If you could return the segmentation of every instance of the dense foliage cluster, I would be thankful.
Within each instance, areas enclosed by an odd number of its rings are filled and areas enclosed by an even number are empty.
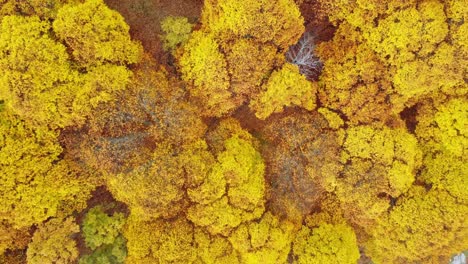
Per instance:
[[[310,0],[205,0],[199,20],[168,16],[161,20],[161,45],[170,63],[160,63],[133,38],[123,16],[108,7],[103,0],[0,0],[0,263],[230,263],[447,263],[454,254],[468,249],[468,93],[467,77],[468,49],[467,6],[462,0],[365,0],[357,1],[339,0],[315,1],[314,15],[327,18],[335,30],[329,40],[315,43],[303,16]]]

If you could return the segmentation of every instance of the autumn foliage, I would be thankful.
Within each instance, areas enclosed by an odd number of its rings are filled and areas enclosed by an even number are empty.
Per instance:
[[[270,0],[204,0],[199,18],[158,13],[160,54],[150,54],[136,38],[138,29],[129,26],[119,11],[110,9],[104,0],[0,0],[0,263],[193,263],[197,264],[318,263],[448,263],[453,255],[468,249],[468,109],[466,67],[468,61],[467,6],[460,0],[385,1],[373,0],[348,1]],[[329,37],[321,37],[319,18],[332,31]]]

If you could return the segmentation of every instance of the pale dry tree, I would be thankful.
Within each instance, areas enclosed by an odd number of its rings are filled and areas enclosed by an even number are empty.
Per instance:
[[[321,70],[322,66],[320,59],[316,56],[314,52],[315,48],[314,37],[309,32],[305,32],[300,39],[298,43],[290,47],[286,53],[286,57],[287,61],[298,66],[300,70],[300,73],[304,75],[307,79],[312,80],[316,80]]]

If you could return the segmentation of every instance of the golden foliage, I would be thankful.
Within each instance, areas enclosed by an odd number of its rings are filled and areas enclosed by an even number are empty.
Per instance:
[[[48,19],[55,19],[58,11],[63,6],[68,3],[75,3],[80,0],[3,0],[0,5],[0,21],[3,16],[10,15],[26,15],[30,16],[32,15],[36,15],[45,20]]]
[[[369,0],[333,0],[310,3],[300,0],[205,0],[199,25],[192,25],[187,18],[166,17],[161,23],[168,64],[162,67],[133,40],[122,15],[106,6],[104,0],[0,0],[0,263],[94,263],[99,262],[152,263],[357,263],[360,251],[376,263],[444,263],[454,253],[467,248],[468,110],[466,75],[468,33],[466,4],[460,0],[391,1]],[[284,55],[288,48],[313,50],[314,44],[298,39],[320,19],[328,18],[337,31],[317,47],[318,81],[308,81],[302,64]],[[108,199],[120,205],[104,212],[95,206]],[[77,241],[89,247],[78,252]],[[75,216],[83,225],[81,231],[74,222]]]
[[[9,224],[5,221],[1,221],[0,224],[0,262],[5,254],[7,250],[13,251],[14,250],[21,250],[26,248],[31,241],[31,235],[29,232],[28,228],[15,229]],[[7,263],[9,262],[4,262]]]
[[[350,25],[344,22],[338,29],[334,36],[333,40],[320,44],[317,49],[318,54],[324,62],[324,67],[320,78],[318,90],[318,96],[321,103],[326,107],[343,114],[349,119],[349,123],[353,124],[362,123],[375,123],[373,122],[385,123],[391,115],[392,105],[388,102],[387,97],[393,94],[393,89],[385,67],[381,59],[370,48],[366,43],[363,43],[362,37],[354,33]]]
[[[273,113],[281,112],[285,106],[299,106],[309,110],[314,110],[316,106],[316,92],[317,90],[316,83],[309,82],[304,75],[301,75],[297,66],[286,62],[280,70],[273,72],[259,94],[253,98],[249,106],[253,110],[259,119],[265,119]]]
[[[217,162],[206,176],[204,182],[195,188],[188,189],[188,194],[190,198],[195,204],[188,209],[187,217],[198,226],[205,227],[213,235],[219,234],[228,235],[231,231],[242,223],[260,217],[264,210],[264,194],[265,190],[264,179],[264,165],[263,160],[260,154],[252,145],[249,141],[245,140],[235,134],[224,142],[225,150],[217,155]]]
[[[202,23],[207,31],[211,31],[222,36],[223,39],[241,38],[247,36],[261,43],[266,43],[271,42],[283,49],[285,49],[291,45],[296,43],[304,31],[303,20],[298,7],[292,0],[276,0],[272,1],[266,0],[249,0],[245,1],[225,0],[210,0],[205,2],[202,18]]]
[[[206,1],[203,10],[201,29],[192,33],[191,37],[178,57],[178,62],[183,78],[190,86],[190,93],[202,108],[204,115],[219,117],[227,115],[243,104],[251,101],[254,110],[258,112],[257,116],[264,119],[274,112],[281,112],[283,106],[295,105],[302,106],[309,110],[315,107],[315,88],[300,73],[296,66],[290,65],[285,65],[282,70],[273,73],[273,79],[264,88],[260,88],[270,77],[271,71],[285,63],[283,52],[291,45],[296,43],[304,31],[303,21],[297,5],[291,0],[263,1],[247,1],[241,2],[229,0]],[[264,107],[261,105],[270,101],[278,101]],[[293,85],[297,81],[299,85]]]
[[[266,161],[268,173],[266,177],[269,187],[269,205],[273,213],[284,217],[300,226],[304,217],[313,211],[319,205],[326,190],[332,191],[334,186],[330,187],[330,180],[341,171],[341,165],[339,161],[339,151],[340,143],[335,132],[329,130],[328,123],[323,117],[316,113],[303,112],[294,114],[275,120],[264,128],[263,135],[266,143],[262,153]]]
[[[424,156],[424,168],[421,174],[421,179],[430,184],[434,187],[447,190],[450,194],[465,202],[468,202],[468,192],[466,187],[468,183],[468,155],[467,151],[468,147],[468,114],[466,110],[468,106],[468,101],[464,98],[454,98],[446,102],[433,104],[428,102],[418,110],[418,124],[416,130],[416,134],[421,142]]]
[[[332,263],[356,263],[360,256],[355,234],[354,233],[352,228],[346,224],[330,224],[323,222],[319,226],[312,228],[304,225],[298,233],[293,244],[293,251],[295,262],[299,264],[305,263],[309,264]]]
[[[381,221],[372,231],[372,238],[366,245],[367,250],[366,254],[372,257],[374,263],[413,263],[417,262],[434,263],[440,263],[438,257],[443,257],[442,259],[447,260],[454,252],[458,252],[464,249],[468,243],[467,226],[467,221],[468,207],[466,204],[458,203],[456,199],[443,190],[434,190],[426,191],[420,187],[415,187],[411,192],[402,199],[391,212],[388,218]]]
[[[184,52],[179,61],[180,70],[182,74],[182,78],[191,86],[190,94],[198,100],[202,106],[204,115],[217,116],[221,116],[231,111],[235,107],[230,100],[232,95],[229,91],[229,77],[226,69],[227,65],[225,57],[219,50],[219,45],[211,35],[197,31],[193,33],[185,46]]]
[[[4,111],[0,113],[0,187],[0,219],[5,220],[15,228],[21,228],[36,224],[61,213],[63,202],[71,206],[66,209],[70,214],[75,209],[80,210],[85,207],[85,203],[93,186],[78,168],[66,161],[57,159],[62,150],[56,141],[56,133],[43,128],[32,129],[16,117]]]
[[[27,261],[32,264],[53,263],[60,263],[65,264],[74,262],[78,256],[78,249],[75,240],[71,237],[75,234],[79,232],[79,226],[75,223],[73,218],[70,217],[62,221],[61,219],[52,219],[43,224],[38,227],[33,236],[32,241],[28,246],[27,255]]]
[[[292,223],[285,221],[281,221],[269,212],[266,212],[258,222],[249,222],[238,227],[231,235],[228,239],[240,255],[240,263],[253,264],[262,262],[267,263],[286,263],[290,249],[290,245],[293,239],[294,233],[294,226]]]
[[[46,125],[54,129],[74,125],[82,125],[91,112],[99,103],[112,101],[116,92],[125,89],[131,74],[127,67],[111,64],[90,66],[85,73],[77,71],[66,50],[66,46],[55,40],[50,33],[50,22],[42,21],[37,17],[7,16],[2,20],[0,38],[0,47],[2,51],[0,55],[0,98],[6,101],[6,105],[26,121],[36,125]],[[72,25],[75,29],[78,25]]]
[[[194,228],[191,223],[184,219],[178,218],[174,220],[158,220],[149,222],[141,221],[138,216],[131,215],[127,220],[127,224],[123,234],[127,240],[128,256],[125,262],[130,264],[155,263],[193,263],[197,257],[196,248],[193,246],[194,242]]]
[[[249,39],[240,38],[230,43],[225,44],[224,50],[226,55],[226,61],[229,66],[228,68],[228,72],[230,76],[230,82],[232,93],[236,96],[235,101],[238,105],[244,102],[249,101],[251,96],[260,93],[262,83],[266,81],[270,73],[277,63],[278,64],[285,60],[278,54],[275,46],[271,44],[262,44]]]
[[[119,13],[107,7],[103,0],[87,0],[81,4],[70,4],[63,7],[58,12],[57,17],[53,24],[53,28],[56,33],[58,38],[66,43],[72,50],[73,58],[84,67],[96,66],[108,63],[117,64],[129,64],[138,62],[141,55],[141,46],[130,39],[129,31],[129,27]]]
[[[390,197],[395,198],[406,192],[411,186],[415,179],[415,174],[421,163],[421,153],[416,138],[402,129],[392,129],[388,128],[378,129],[368,126],[358,126],[347,129],[341,157],[345,168],[336,180],[336,193],[344,208],[346,217],[354,223],[370,229],[374,221],[386,213],[390,205]]]

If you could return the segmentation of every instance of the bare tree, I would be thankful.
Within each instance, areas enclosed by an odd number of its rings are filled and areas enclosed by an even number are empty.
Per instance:
[[[300,72],[310,80],[315,80],[317,79],[322,67],[322,64],[318,57],[314,53],[315,47],[314,38],[309,32],[305,32],[301,38],[298,43],[290,47],[286,54],[286,58],[289,62],[298,66],[300,70]]]

